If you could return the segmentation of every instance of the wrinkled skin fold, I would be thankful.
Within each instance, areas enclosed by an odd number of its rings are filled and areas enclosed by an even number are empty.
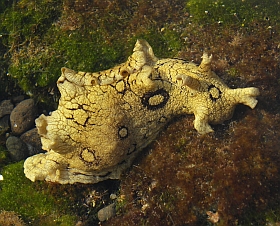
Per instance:
[[[133,52],[126,62],[111,69],[94,73],[78,72],[62,67],[62,74],[57,83],[61,96],[58,109],[49,116],[42,115],[35,121],[41,138],[43,149],[48,152],[30,157],[24,163],[24,173],[31,181],[44,180],[63,184],[70,183],[95,183],[108,179],[119,179],[123,170],[130,166],[137,153],[154,140],[161,130],[172,117],[183,114],[195,114],[194,127],[200,134],[205,134],[213,131],[210,124],[219,124],[231,117],[237,104],[244,104],[253,109],[257,103],[256,98],[259,94],[259,90],[253,87],[234,89],[230,89],[210,68],[212,57],[204,53],[200,65],[177,59],[159,59],[155,56],[151,47],[145,40],[137,40]]]

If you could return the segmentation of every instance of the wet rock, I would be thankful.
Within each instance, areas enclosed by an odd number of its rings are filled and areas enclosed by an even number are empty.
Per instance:
[[[115,194],[110,194],[110,199],[114,200],[117,199],[117,195]]]
[[[114,215],[115,217],[116,211],[115,209],[116,207],[114,203],[111,204],[98,211],[98,217],[99,221],[105,221],[113,217]]]
[[[10,116],[9,118],[9,115],[5,115],[4,117],[0,118],[0,135],[4,134],[6,132],[10,129],[9,120]]]
[[[11,127],[13,134],[18,135],[23,133],[29,129],[35,124],[34,121],[36,117],[37,113],[37,107],[36,107],[33,99],[26,99],[18,104],[13,110],[11,113],[10,117]]]
[[[16,161],[20,161],[24,159],[28,156],[28,150],[27,145],[19,138],[14,136],[10,136],[6,141],[6,146],[8,150],[12,160]]]
[[[3,100],[0,104],[0,118],[4,116],[4,115],[8,115],[11,114],[12,111],[14,107],[11,101],[12,100]]]
[[[12,98],[12,102],[16,105],[21,102],[25,99],[24,95],[20,95]]]
[[[35,128],[30,130],[29,130],[21,135],[20,138],[21,140],[25,142],[27,146],[29,151],[28,156],[30,156],[43,152],[42,147],[40,136],[39,136],[37,128]]]

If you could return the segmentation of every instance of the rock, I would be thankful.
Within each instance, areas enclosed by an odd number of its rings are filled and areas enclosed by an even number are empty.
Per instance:
[[[10,136],[6,141],[6,146],[8,150],[12,160],[16,161],[20,161],[23,160],[27,157],[28,153],[28,149],[26,144],[19,138],[14,136]]]
[[[34,122],[36,117],[37,111],[37,107],[36,107],[33,99],[26,99],[18,104],[13,110],[11,113],[10,117],[11,127],[13,134],[18,135],[23,133],[36,124]]]
[[[24,95],[20,95],[12,98],[12,102],[16,105],[21,102],[25,99]]]
[[[98,219],[101,221],[105,221],[111,218],[116,215],[115,204],[113,203],[103,208],[98,211]]]
[[[117,195],[115,194],[110,194],[110,199],[114,200],[117,199]]]
[[[43,152],[42,147],[40,136],[39,136],[37,128],[36,128],[29,130],[21,135],[20,138],[20,139],[26,143],[29,151],[28,156],[30,156]]]
[[[11,114],[12,111],[14,107],[11,101],[12,100],[3,100],[0,104],[0,118],[4,116],[4,115],[8,115]]]
[[[0,118],[0,135],[4,134],[6,132],[10,129],[9,120],[10,116],[9,118],[9,115],[5,115],[4,117]]]

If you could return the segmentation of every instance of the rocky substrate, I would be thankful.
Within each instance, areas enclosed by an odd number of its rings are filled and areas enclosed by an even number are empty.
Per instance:
[[[35,120],[38,116],[38,109],[33,99],[25,99],[24,96],[18,96],[12,99],[4,100],[0,101],[0,130],[1,144],[6,146],[12,161],[19,161],[23,160],[32,155],[42,152],[40,138],[35,127]]]

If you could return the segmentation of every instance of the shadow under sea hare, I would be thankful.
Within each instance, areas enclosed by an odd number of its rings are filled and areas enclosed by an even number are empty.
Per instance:
[[[237,104],[241,103],[253,108],[257,105],[256,98],[259,94],[259,89],[252,87],[246,88],[230,89],[210,68],[212,56],[203,53],[201,64],[198,66],[192,63],[177,59],[158,59],[154,54],[150,45],[145,40],[137,40],[133,52],[126,62],[107,70],[95,73],[78,72],[62,67],[62,74],[57,83],[61,96],[58,109],[49,116],[42,115],[35,121],[40,135],[43,147],[42,148],[48,152],[30,157],[24,162],[24,170],[26,177],[33,181],[38,180],[43,180],[61,183],[95,183],[108,179],[119,179],[123,170],[130,166],[133,160],[142,149],[152,142],[165,125],[176,115],[189,114],[195,114],[194,127],[201,135],[213,131],[209,124],[219,124],[231,117]]]

